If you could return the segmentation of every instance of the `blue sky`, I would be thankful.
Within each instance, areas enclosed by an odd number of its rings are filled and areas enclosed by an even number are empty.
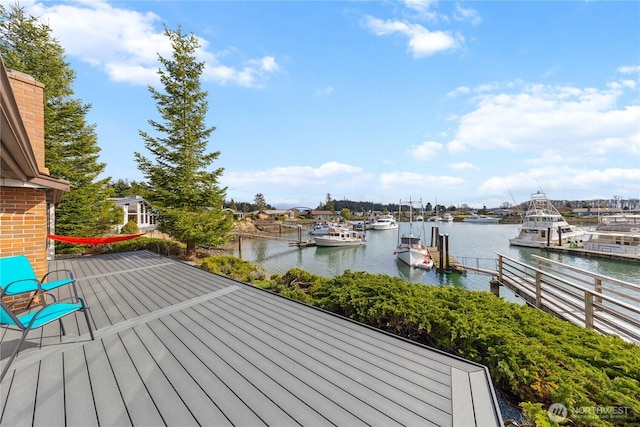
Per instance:
[[[208,125],[217,127],[209,141],[210,150],[222,152],[213,166],[225,169],[220,185],[228,187],[227,198],[251,203],[259,192],[276,207],[317,206],[327,198],[390,203],[411,198],[445,205],[494,206],[524,201],[541,188],[552,199],[640,198],[640,2],[588,1],[350,1],[129,1],[41,2],[21,1],[22,7],[49,24],[77,75],[74,95],[93,106],[87,118],[95,126],[107,175],[115,179],[143,180],[132,153],[148,154],[137,131],[152,131],[146,121],[160,118],[146,86],[157,85],[157,53],[170,57],[170,46],[163,34],[163,25],[197,35],[201,42],[198,58],[207,62],[201,83],[209,95]]]

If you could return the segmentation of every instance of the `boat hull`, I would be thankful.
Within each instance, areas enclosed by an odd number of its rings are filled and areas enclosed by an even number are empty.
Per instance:
[[[354,240],[340,239],[332,238],[328,236],[321,237],[315,237],[316,246],[323,247],[338,247],[353,246],[357,246],[365,244],[365,242],[361,240]]]
[[[396,250],[396,255],[399,260],[411,267],[417,267],[427,269],[433,268],[433,261],[430,256],[428,250],[425,248],[420,249],[414,248],[403,248],[401,247]]]
[[[365,244],[366,240],[365,235],[353,230],[337,228],[330,228],[329,234],[325,236],[316,236],[315,239],[316,246],[327,247],[335,247],[356,246]]]

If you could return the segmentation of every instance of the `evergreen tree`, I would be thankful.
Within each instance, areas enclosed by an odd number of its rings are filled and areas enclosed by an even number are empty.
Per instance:
[[[331,212],[335,214],[335,209],[333,201],[330,194],[328,192],[326,196],[325,210],[331,211]]]
[[[265,199],[263,194],[261,193],[257,193],[254,199],[254,202],[255,210],[261,211],[259,210],[266,210],[268,206]]]
[[[99,149],[94,125],[87,124],[86,118],[91,106],[73,98],[72,86],[76,75],[65,60],[64,50],[57,40],[53,38],[51,28],[26,13],[24,9],[16,5],[7,10],[0,4],[0,51],[8,68],[28,74],[44,85],[45,104],[44,108],[45,130],[45,163],[52,176],[70,181],[71,192],[65,194],[56,210],[56,232],[63,235],[80,236],[96,236],[108,230],[120,221],[122,213],[109,198],[112,194],[108,183],[110,178],[97,179],[104,170],[105,164],[99,162]]]
[[[171,58],[158,57],[162,66],[158,71],[164,92],[149,86],[149,91],[156,102],[157,110],[163,121],[148,120],[149,125],[156,131],[157,137],[142,131],[138,131],[154,160],[135,152],[136,160],[149,185],[148,199],[160,212],[160,229],[186,244],[188,257],[194,253],[196,245],[217,246],[228,241],[233,222],[232,215],[222,209],[227,188],[219,188],[218,181],[223,172],[222,167],[210,172],[206,169],[219,157],[220,151],[206,153],[208,138],[215,128],[206,126],[205,121],[208,108],[207,92],[201,90],[200,77],[204,68],[204,62],[196,62],[195,51],[200,46],[195,36],[182,34],[180,27],[176,30],[165,29],[165,35],[170,39],[173,52]]]

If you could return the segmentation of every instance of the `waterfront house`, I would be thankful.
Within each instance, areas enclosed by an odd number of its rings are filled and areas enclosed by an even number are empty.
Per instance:
[[[321,220],[323,221],[332,219],[335,216],[334,213],[328,210],[312,210],[310,213],[312,219],[317,220]]]
[[[123,218],[122,223],[117,226],[118,233],[129,221],[134,221],[138,227],[140,231],[144,232],[156,230],[157,226],[156,222],[157,218],[157,213],[155,208],[150,203],[140,196],[125,196],[127,197],[111,198],[114,202],[123,212]]]
[[[53,242],[47,242],[47,234],[55,233],[55,207],[60,201],[64,193],[70,190],[70,182],[50,176],[45,164],[44,121],[44,85],[38,82],[31,76],[5,68],[4,63],[0,57],[0,101],[1,105],[0,140],[0,236],[0,257],[19,255],[26,255],[39,278],[48,271],[48,260],[53,257],[54,249]]]
[[[272,210],[260,210],[256,212],[256,215],[262,219],[274,221],[283,218],[287,220],[292,220],[296,218],[297,211],[289,209],[290,210],[281,210],[276,209]]]

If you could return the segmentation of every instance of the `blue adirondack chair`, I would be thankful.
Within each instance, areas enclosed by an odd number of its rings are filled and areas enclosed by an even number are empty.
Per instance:
[[[64,269],[47,272],[39,281],[27,257],[22,255],[0,258],[0,284],[2,297],[32,292],[48,292],[59,287],[70,284],[73,290],[73,296],[78,296],[72,271]],[[67,276],[63,279],[48,281],[49,276],[55,273],[63,273]]]
[[[0,299],[0,325],[9,328],[14,328],[22,331],[21,337],[10,357],[4,364],[0,378],[0,383],[7,373],[11,364],[18,353],[28,334],[31,330],[39,328],[57,320],[59,321],[62,334],[67,335],[62,322],[62,318],[81,310],[84,314],[88,329],[92,340],[95,339],[90,323],[88,313],[89,307],[85,305],[84,300],[73,295],[72,297],[60,300],[50,304],[45,304],[36,309],[19,314],[14,313],[6,303]],[[40,292],[44,304],[47,293]]]

